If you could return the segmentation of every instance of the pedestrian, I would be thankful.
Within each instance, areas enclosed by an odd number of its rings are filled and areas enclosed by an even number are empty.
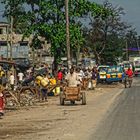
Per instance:
[[[62,82],[63,78],[63,74],[61,70],[62,69],[60,69],[57,74],[57,79],[59,84]]]
[[[88,82],[87,80],[88,88],[88,89],[92,89],[92,81],[91,76],[92,78],[92,72],[90,68],[88,68],[87,74],[87,78]]]
[[[2,66],[0,66],[0,85],[2,85],[2,77],[4,73]]]
[[[7,83],[8,81],[6,76],[5,73],[2,75],[2,85],[5,89],[7,85]]]
[[[76,72],[75,72],[73,68],[71,68],[69,73],[66,75],[65,79],[67,80],[68,86],[69,87],[77,87],[78,83],[78,76]]]
[[[91,77],[92,81],[92,85],[93,89],[95,89],[97,84],[97,71],[94,67],[92,70],[92,76]]]
[[[48,95],[47,91],[48,91],[46,86],[44,88],[43,84],[40,84],[41,92],[42,101],[48,101],[47,98],[47,93]],[[49,84],[49,80],[47,74],[45,75],[43,81],[44,79],[45,85],[46,85],[46,82],[48,86]]]
[[[77,68],[77,72],[78,82],[78,86],[80,86],[81,88],[82,84],[82,80],[84,76],[80,69],[81,68]]]
[[[33,71],[34,73],[34,67],[32,68],[31,66],[27,71],[26,69],[26,72],[29,76]]]
[[[23,81],[24,74],[20,71],[18,74],[18,81],[20,85]]]
[[[129,87],[130,88],[132,84],[133,78],[133,72],[131,68],[129,66],[128,69],[125,74],[128,75]]]
[[[13,74],[14,73],[11,73],[9,79],[10,86],[12,90],[14,90],[15,78]]]

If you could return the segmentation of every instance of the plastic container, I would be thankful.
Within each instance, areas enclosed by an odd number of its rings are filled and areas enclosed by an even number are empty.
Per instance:
[[[56,87],[55,90],[55,95],[59,95],[60,93],[60,87]]]
[[[45,87],[49,84],[48,83],[43,77],[39,76],[37,76],[36,79],[37,83],[39,83],[44,87]]]
[[[49,79],[50,81],[50,85],[56,85],[56,79]]]

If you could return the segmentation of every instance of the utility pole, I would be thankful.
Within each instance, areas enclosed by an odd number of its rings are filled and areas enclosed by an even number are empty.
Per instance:
[[[6,31],[7,37],[7,51],[6,58],[8,61],[9,53],[9,25],[8,23]]]
[[[13,44],[13,16],[11,16],[10,23],[10,60],[14,59],[13,58],[12,50]]]
[[[68,6],[69,4],[69,0],[65,0],[65,9],[66,23],[66,41],[67,53],[67,57],[68,69],[72,68],[71,67],[71,62],[70,49],[70,39],[69,26],[69,10]]]

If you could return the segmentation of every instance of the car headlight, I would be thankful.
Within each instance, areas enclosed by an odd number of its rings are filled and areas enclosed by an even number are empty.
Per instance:
[[[112,76],[109,74],[106,75],[108,79],[109,78]]]
[[[118,78],[122,78],[122,73],[118,73]]]

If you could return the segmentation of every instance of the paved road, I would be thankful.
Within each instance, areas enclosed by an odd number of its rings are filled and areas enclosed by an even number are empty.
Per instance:
[[[91,140],[140,140],[140,77],[136,78],[135,78],[133,82],[133,87],[125,89],[124,90],[121,94],[119,98],[115,103],[114,105],[110,110],[110,111],[103,121],[101,123],[99,127],[96,132],[95,132],[91,138]]]

